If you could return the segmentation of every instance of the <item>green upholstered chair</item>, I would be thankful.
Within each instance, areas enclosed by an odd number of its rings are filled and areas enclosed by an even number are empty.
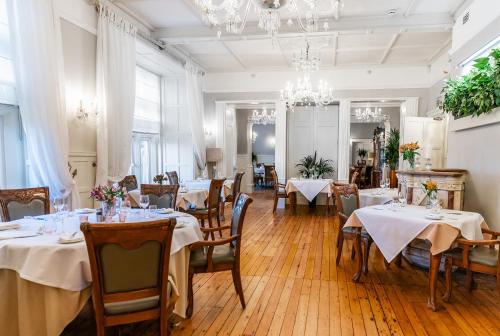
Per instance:
[[[364,229],[352,227],[345,227],[347,220],[359,206],[359,196],[357,184],[347,184],[345,185],[338,185],[334,186],[334,192],[339,218],[339,228],[337,236],[337,253],[336,264],[338,265],[341,259],[344,240],[352,240],[354,244],[351,255],[351,259],[354,259],[356,253],[358,253],[358,269],[353,277],[353,281],[358,282],[362,272],[367,273],[368,271],[368,256],[370,247],[373,241],[369,235]],[[361,244],[363,244],[363,252],[361,249]]]
[[[138,189],[138,184],[137,179],[135,175],[129,175],[119,182],[118,183],[121,188],[124,188],[128,191]]]
[[[443,297],[444,302],[448,302],[451,297],[452,287],[452,267],[455,266],[466,269],[467,273],[466,280],[466,288],[471,292],[473,285],[473,272],[476,272],[496,275],[497,279],[497,287],[500,292],[500,256],[498,248],[500,245],[500,232],[496,232],[488,229],[482,229],[483,234],[488,234],[492,238],[488,240],[481,240],[473,241],[460,238],[457,241],[459,246],[445,253],[445,267],[446,291]]]
[[[206,233],[217,231],[229,230],[230,237],[223,239],[197,242],[189,246],[191,250],[188,277],[188,307],[186,313],[187,317],[191,317],[193,312],[193,276],[197,273],[207,273],[231,270],[235,289],[239,296],[242,307],[245,308],[245,301],[241,282],[240,269],[240,254],[243,225],[246,211],[252,200],[247,194],[241,193],[237,196],[234,204],[231,221],[231,225],[218,228],[201,228]]]
[[[198,219],[201,223],[201,227],[205,227],[205,220],[207,220],[210,228],[214,228],[212,220],[215,216],[217,223],[217,225],[220,229],[221,225],[220,213],[221,195],[223,186],[225,179],[212,179],[210,184],[208,197],[205,203],[205,208],[188,209],[184,211],[192,215]],[[214,233],[212,230],[209,235],[214,239]],[[220,237],[222,237],[220,230]]]
[[[165,173],[169,182],[170,185],[178,185],[179,183],[179,179],[178,175],[176,171],[170,171],[172,172],[167,172]]]
[[[133,323],[146,320],[160,319],[160,335],[169,335],[168,323],[174,307],[175,299],[168,276],[171,241],[176,222],[174,218],[142,223],[124,224],[91,224],[85,223],[80,225],[85,237],[90,262],[92,278],[92,296],[98,336],[105,335],[105,327]]]
[[[6,189],[0,190],[0,205],[3,221],[11,221],[23,218],[26,216],[36,216],[50,213],[50,204],[49,191],[48,187],[34,187],[36,188],[13,189]]]
[[[176,209],[176,203],[179,186],[178,184],[172,185],[146,184],[141,184],[141,195],[149,195],[149,205],[156,205],[159,209],[164,208],[169,208]]]

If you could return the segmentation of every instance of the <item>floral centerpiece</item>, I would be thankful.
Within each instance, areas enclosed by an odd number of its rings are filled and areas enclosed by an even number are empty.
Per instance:
[[[167,180],[165,176],[166,175],[160,174],[158,175],[157,175],[153,178],[153,182],[156,183],[160,184],[160,185],[164,184],[162,183]]]
[[[437,187],[437,183],[431,180],[426,181],[428,182],[422,183],[422,185],[428,198],[428,202],[427,206],[430,207],[431,205],[431,201],[435,198],[437,197],[437,192],[438,188]]]
[[[113,215],[116,200],[125,198],[127,194],[126,188],[122,188],[115,184],[111,186],[98,186],[93,188],[90,193],[90,198],[100,202],[101,204],[102,214],[105,218]]]
[[[412,170],[415,168],[415,157],[421,154],[416,151],[421,148],[420,147],[417,142],[415,142],[413,143],[404,144],[399,147],[399,151],[403,156],[403,160],[408,161],[409,164]]]

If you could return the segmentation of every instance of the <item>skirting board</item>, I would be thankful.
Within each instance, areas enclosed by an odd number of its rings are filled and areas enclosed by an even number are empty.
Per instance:
[[[470,116],[458,119],[453,119],[455,118],[450,119],[450,130],[455,132],[473,128],[480,127],[496,123],[500,123],[500,108],[495,108],[492,112],[475,117]]]

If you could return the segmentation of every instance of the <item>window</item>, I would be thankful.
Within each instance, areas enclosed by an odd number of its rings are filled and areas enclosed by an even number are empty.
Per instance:
[[[8,21],[6,4],[6,0],[0,0],[0,103],[14,105],[17,103],[15,93],[15,79],[12,61],[12,55],[11,51]]]
[[[152,183],[153,176],[161,172],[159,156],[160,150],[161,101],[161,95],[160,76],[146,70],[140,67],[136,67],[136,93],[134,119],[132,143],[132,162],[131,171],[137,178],[139,183]]]
[[[464,75],[468,74],[471,70],[475,59],[488,56],[491,50],[500,47],[500,36],[498,36],[498,37],[490,42],[478,51],[465,60],[461,65],[462,69],[462,75]]]

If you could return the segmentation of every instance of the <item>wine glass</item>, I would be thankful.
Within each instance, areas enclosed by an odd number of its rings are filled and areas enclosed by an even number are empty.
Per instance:
[[[148,195],[140,195],[139,204],[143,210],[144,215],[145,213],[146,208],[148,208],[150,200]]]
[[[62,211],[64,207],[64,200],[61,198],[54,198],[53,203],[54,210],[58,213]]]
[[[407,199],[406,190],[405,186],[403,185],[398,193],[398,199],[401,207],[405,207],[407,203]]]

